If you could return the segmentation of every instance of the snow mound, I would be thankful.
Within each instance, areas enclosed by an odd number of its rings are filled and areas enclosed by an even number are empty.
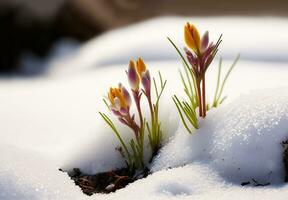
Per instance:
[[[155,199],[159,200],[176,199],[188,199],[195,196],[200,196],[210,192],[218,190],[221,188],[225,187],[223,179],[217,175],[209,166],[199,163],[193,165],[189,165],[172,169],[164,170],[155,173],[151,175],[144,179],[139,180],[129,185],[125,188],[116,192],[116,193],[110,195],[111,199]]]
[[[206,164],[195,162],[195,163],[180,167],[166,170],[162,170],[151,175],[144,179],[139,180],[129,185],[125,188],[117,191],[108,195],[102,195],[101,199],[116,200],[128,199],[147,200],[189,200],[194,199],[201,200],[214,199],[229,200],[233,199],[242,200],[272,200],[270,199],[284,200],[287,198],[288,190],[288,186],[276,187],[269,186],[267,187],[247,187],[237,186],[226,181],[210,166]],[[96,195],[94,199],[98,199]]]
[[[196,130],[192,135],[188,135],[182,126],[179,127],[177,133],[167,146],[165,146],[158,157],[155,161],[152,168],[155,171],[165,168],[178,166],[197,161],[208,163],[222,176],[228,180],[237,183],[248,181],[254,179],[262,183],[278,183],[283,182],[284,176],[283,162],[282,159],[283,149],[280,142],[288,139],[288,88],[281,88],[272,90],[260,90],[254,91],[249,94],[243,95],[237,98],[231,103],[209,112],[206,120],[200,122],[200,129]]]
[[[73,185],[73,181],[66,177],[68,176],[58,170],[59,164],[52,159],[38,152],[20,148],[14,146],[1,143],[0,152],[1,161],[0,170],[0,199],[3,200],[38,200],[51,199],[55,200],[72,199],[76,196],[80,200],[85,198],[80,189]]]

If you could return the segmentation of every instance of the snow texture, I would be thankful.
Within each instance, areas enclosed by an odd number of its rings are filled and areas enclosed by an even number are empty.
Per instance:
[[[288,195],[288,186],[282,182],[283,174],[283,166],[281,155],[283,150],[280,143],[288,137],[288,100],[288,87],[287,76],[288,72],[286,36],[288,31],[286,27],[288,22],[284,19],[268,18],[160,18],[107,33],[76,49],[64,49],[64,57],[52,58],[45,63],[49,73],[32,79],[18,78],[0,78],[0,200],[20,200],[112,199],[164,200],[169,199],[221,199],[286,200]],[[125,71],[129,59],[142,56],[154,76],[159,69],[168,81],[167,87],[161,102],[160,112],[166,134],[163,148],[151,167],[155,173],[145,178],[130,184],[125,188],[109,195],[97,194],[90,197],[85,196],[66,175],[57,169],[61,168],[68,171],[77,166],[87,173],[95,173],[110,170],[125,165],[115,148],[119,143],[111,131],[98,115],[98,110],[106,112],[102,99],[111,85],[117,86],[119,80],[127,86]],[[233,62],[229,59],[236,56],[238,51],[242,52],[242,58],[233,72],[224,91],[229,97],[223,106],[217,109],[209,111],[207,119],[200,122],[201,129],[197,130],[191,135],[187,134],[180,123],[171,96],[175,94],[183,96],[182,87],[178,75],[178,69],[181,65],[176,53],[164,37],[168,35],[175,39],[176,43],[181,44],[182,26],[185,21],[195,21],[201,30],[208,29],[217,37],[219,31],[224,32],[224,38],[222,54],[225,59],[223,71]],[[208,71],[207,91],[211,94],[215,88],[217,59]],[[252,177],[260,183],[271,182],[271,186],[265,187],[239,186],[242,181],[251,181]],[[120,127],[126,141],[131,135],[124,127]],[[35,62],[28,59],[27,66],[32,68]],[[267,22],[275,28],[267,29]],[[70,57],[65,52],[74,52]],[[129,41],[122,40],[130,37]]]
[[[288,88],[282,88],[280,89],[255,91],[237,98],[232,102],[218,109],[210,111],[205,121],[201,121],[200,129],[195,131],[192,135],[187,135],[184,128],[180,126],[174,138],[164,148],[154,163],[153,170],[160,170],[164,168],[181,166],[188,163],[199,162],[206,162],[211,166],[222,176],[227,180],[240,184],[254,179],[262,183],[282,183],[284,178],[283,151],[282,142],[288,139]]]

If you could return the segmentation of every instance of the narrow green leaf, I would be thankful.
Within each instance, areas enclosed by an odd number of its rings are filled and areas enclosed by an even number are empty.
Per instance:
[[[157,85],[155,79],[156,78],[153,78],[153,82],[156,94],[157,98],[159,95]]]
[[[183,124],[187,131],[191,134],[192,132],[188,127],[188,126],[185,121],[184,117],[179,106],[179,104],[181,104],[179,100],[175,94],[173,98],[172,96],[172,98],[176,106],[181,119]]]
[[[221,88],[219,94],[217,98],[217,100],[218,102],[221,97],[225,84],[229,76],[233,69],[236,65],[236,64],[238,61],[240,57],[240,53],[236,58],[226,74],[224,79],[221,85]]]
[[[120,134],[116,128],[114,124],[109,118],[106,114],[99,112],[99,113],[103,119],[111,128],[119,140],[127,155],[129,160],[130,163],[131,161],[131,156],[129,151],[127,147]]]
[[[174,47],[180,56],[182,60],[186,66],[189,66],[187,62],[183,56],[178,48],[172,40],[168,37],[167,38],[169,41]]]
[[[214,96],[213,105],[215,107],[217,107],[217,98],[219,90],[220,82],[221,74],[222,62],[222,58],[220,58],[219,63],[217,78],[217,82]]]

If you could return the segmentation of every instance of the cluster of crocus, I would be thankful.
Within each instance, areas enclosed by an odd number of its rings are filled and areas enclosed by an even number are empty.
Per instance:
[[[151,80],[150,73],[147,69],[145,64],[141,58],[139,58],[136,63],[136,65],[134,61],[130,61],[129,68],[127,74],[128,74],[128,78],[136,105],[140,120],[140,124],[142,124],[146,126],[148,133],[149,142],[152,150],[152,154],[154,157],[157,153],[161,145],[162,134],[161,125],[158,118],[159,105],[159,101],[166,84],[166,80],[164,83],[160,72],[159,74],[160,84],[160,88],[158,88],[155,80],[153,77],[154,88],[155,86],[156,99],[155,103],[152,102],[151,91]],[[150,113],[151,123],[146,122],[145,124],[143,122],[143,117],[141,112],[141,108],[140,101],[142,94],[144,94],[148,102]],[[143,87],[144,88],[140,89],[140,81]]]
[[[108,95],[109,104],[104,100],[110,111],[117,117],[120,122],[131,129],[135,136],[129,141],[130,148],[128,148],[114,124],[106,114],[100,112],[101,116],[112,129],[118,138],[122,146],[122,147],[118,149],[125,158],[128,166],[131,170],[140,169],[145,167],[144,158],[144,136],[147,129],[150,146],[152,151],[152,156],[154,156],[160,147],[161,143],[162,131],[158,120],[159,100],[167,81],[163,83],[161,75],[159,74],[161,86],[159,94],[155,78],[153,81],[156,92],[156,103],[152,103],[151,90],[151,80],[150,73],[143,60],[140,58],[136,61],[131,60],[127,71],[127,75],[133,99],[133,101],[127,89],[121,84],[115,88],[110,88]],[[151,116],[151,123],[147,122],[142,112],[141,101],[143,94],[147,99]],[[134,102],[138,112],[132,114],[130,109],[133,104]]]
[[[184,39],[187,46],[184,49],[188,63],[174,42],[169,38],[168,39],[174,47],[180,56],[184,65],[185,77],[180,70],[181,81],[184,87],[185,93],[190,101],[180,101],[178,97],[174,94],[173,100],[177,108],[184,126],[190,134],[192,132],[186,122],[185,117],[191,123],[194,128],[198,129],[198,121],[196,109],[198,108],[199,117],[206,118],[206,113],[209,108],[209,104],[206,103],[206,85],[205,75],[210,65],[214,59],[218,51],[218,48],[222,41],[222,34],[219,38],[216,43],[210,42],[209,39],[209,33],[207,30],[201,38],[197,28],[193,24],[187,23],[184,27]],[[220,61],[216,88],[213,103],[213,107],[216,107],[225,100],[226,97],[222,98],[221,96],[222,94],[223,88],[227,79],[239,58],[238,56],[226,74],[224,79],[222,83],[220,83],[221,66],[222,60],[221,58]]]

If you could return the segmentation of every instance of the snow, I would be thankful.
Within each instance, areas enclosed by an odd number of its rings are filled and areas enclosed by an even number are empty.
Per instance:
[[[191,135],[186,133],[178,119],[177,112],[170,97],[174,94],[183,95],[181,84],[177,73],[181,65],[180,60],[174,60],[176,54],[163,35],[169,35],[180,45],[180,32],[173,30],[184,23],[188,18],[160,18],[107,33],[77,49],[71,50],[73,56],[65,55],[48,61],[48,74],[32,78],[0,78],[0,92],[0,199],[8,200],[21,199],[62,199],[121,199],[228,199],[286,199],[288,194],[288,186],[282,183],[283,171],[281,156],[282,148],[280,144],[288,135],[288,101],[288,84],[287,79],[288,69],[285,37],[287,20],[274,18],[196,18],[196,22],[201,25],[201,30],[207,28],[217,36],[218,31],[224,32],[223,53],[225,60],[223,64],[226,70],[232,62],[231,57],[235,57],[238,51],[242,52],[242,58],[233,72],[224,91],[229,96],[224,105],[217,109],[209,111],[206,120],[200,122],[200,128]],[[150,167],[156,172],[146,178],[130,184],[125,188],[109,195],[97,194],[90,197],[85,196],[67,175],[57,170],[61,168],[68,171],[77,166],[86,173],[95,173],[109,170],[125,165],[114,149],[119,143],[111,131],[98,115],[98,110],[106,112],[102,99],[111,85],[117,85],[119,80],[126,85],[125,69],[130,58],[137,58],[141,53],[154,76],[159,69],[168,82],[160,107],[161,118],[166,135],[163,149]],[[215,67],[218,61],[216,60],[208,73],[208,92],[214,90],[216,80]],[[272,182],[270,187],[239,186],[242,181],[251,181],[252,177],[260,183]],[[120,127],[126,140],[131,136],[124,127]],[[258,37],[259,31],[266,30],[268,21],[273,27]],[[245,39],[234,40],[234,34],[239,36],[244,33]],[[139,35],[144,30],[151,30],[150,34]],[[241,32],[243,26],[250,31]],[[126,36],[131,41],[122,41]],[[161,30],[156,29],[161,23]],[[267,40],[268,36],[275,39]]]
[[[57,163],[51,158],[38,152],[9,145],[6,145],[1,142],[0,153],[1,158],[0,177],[0,200],[14,200],[19,199],[23,200],[50,199],[60,200],[67,199],[73,199],[76,195],[78,199],[83,199],[80,189],[73,186],[72,180],[69,180],[65,174],[57,170]]]
[[[267,90],[254,91],[246,95],[242,95],[232,102],[218,109],[211,110],[205,121],[201,121],[200,125],[200,129],[195,131],[192,136],[185,133],[185,128],[180,126],[175,136],[163,149],[154,163],[153,170],[156,171],[164,168],[181,166],[188,163],[192,163],[196,161],[209,163],[217,172],[226,179],[237,184],[253,180],[252,178],[262,183],[282,183],[284,177],[283,152],[282,141],[288,140],[288,88],[282,88],[267,92]]]
[[[178,45],[182,44],[183,34],[183,26],[187,21],[192,22],[203,32],[208,29],[213,40],[217,40],[221,33],[225,41],[221,45],[220,54],[225,59],[234,59],[239,52],[242,59],[255,61],[278,62],[288,62],[287,51],[288,53],[288,42],[287,38],[288,30],[288,21],[286,18],[266,17],[204,17],[199,18],[183,17],[161,17],[112,31],[93,39],[77,50],[78,52],[62,59],[58,59],[50,61],[50,68],[48,71],[49,75],[56,76],[68,76],[66,75],[90,70],[101,66],[105,66],[117,64],[125,64],[133,57],[137,58],[140,54],[144,59],[154,61],[179,59],[177,55],[166,37],[170,37]],[[269,28],[266,27],[269,23]]]

